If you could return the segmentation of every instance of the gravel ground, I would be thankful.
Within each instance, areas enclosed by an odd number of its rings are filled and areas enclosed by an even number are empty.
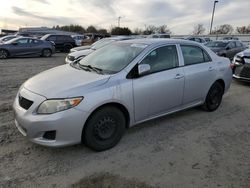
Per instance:
[[[196,108],[177,113],[138,125],[128,130],[119,144],[112,149],[102,152],[94,152],[81,145],[57,149],[43,147],[30,142],[18,132],[14,125],[13,116],[11,105],[19,87],[28,78],[42,71],[64,63],[65,54],[56,54],[50,58],[20,58],[4,60],[0,60],[0,187],[54,187],[95,187],[112,188],[135,187],[139,188],[156,187],[194,187],[249,188],[250,184],[250,118],[249,114],[250,108],[250,85],[233,82],[229,91],[224,97],[222,105],[217,111],[208,113]]]

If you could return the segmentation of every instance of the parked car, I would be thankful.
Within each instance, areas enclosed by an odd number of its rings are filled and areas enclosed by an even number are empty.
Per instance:
[[[68,54],[65,59],[65,63],[71,63],[84,57],[88,55],[94,51],[103,47],[116,41],[126,40],[133,39],[133,37],[127,36],[120,36],[118,37],[114,37],[104,38],[98,41],[91,45],[91,47],[83,50],[79,50]],[[79,48],[81,48],[80,46]]]
[[[250,49],[249,49],[244,50],[244,51],[237,54],[235,56],[232,63],[233,69],[233,78],[240,81],[245,81],[250,82]]]
[[[44,35],[41,39],[41,40],[52,41],[55,45],[56,50],[58,50],[64,52],[69,52],[71,48],[76,47],[76,45],[75,41],[71,36],[67,35],[50,34],[46,34],[48,35]]]
[[[86,33],[85,36],[86,38],[82,41],[82,45],[84,46],[86,45],[90,45],[99,40],[103,38],[110,37],[110,35],[99,34],[91,33]]]
[[[6,35],[8,36],[1,37],[0,40],[0,44],[2,44],[8,41],[17,37],[18,36],[12,35]]]
[[[25,37],[20,37],[22,38],[15,38],[8,41],[3,44],[0,45],[0,59],[5,59],[10,57],[25,56],[36,56],[34,55],[40,56],[49,57],[55,52],[55,48],[51,42],[42,40]]]
[[[156,34],[152,34],[147,37],[148,38],[170,38],[170,34],[164,33],[158,33]]]
[[[85,38],[84,35],[72,35],[70,36],[74,39],[77,46],[81,46],[82,42],[84,39]]]
[[[239,38],[238,37],[228,36],[227,37],[223,37],[223,40],[239,40]]]
[[[208,37],[204,37],[204,40],[207,42],[205,43],[210,42],[213,41]]]
[[[76,144],[82,142],[87,146],[98,151],[109,149],[118,143],[127,128],[145,121],[192,107],[201,105],[209,111],[214,111],[220,106],[223,95],[229,88],[232,80],[232,72],[229,59],[217,56],[211,50],[200,44],[185,40],[147,39],[135,39],[115,42],[96,51],[87,56],[77,63],[60,66],[39,74],[31,78],[20,87],[13,105],[15,124],[19,131],[32,142],[46,146],[55,147]]]
[[[230,59],[233,59],[234,55],[246,49],[246,47],[242,42],[233,40],[227,40],[229,41],[223,40],[219,40],[217,41],[213,41],[206,44],[204,44],[216,53],[216,54],[220,56],[227,57]]]
[[[204,44],[208,42],[203,38],[199,37],[191,37],[193,36],[185,38],[187,40],[193,41]]]

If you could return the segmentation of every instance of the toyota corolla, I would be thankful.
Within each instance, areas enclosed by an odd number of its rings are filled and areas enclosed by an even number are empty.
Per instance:
[[[14,102],[15,124],[19,131],[32,142],[46,146],[57,147],[75,144],[83,142],[87,146],[97,151],[109,149],[118,143],[127,128],[142,122],[195,106],[202,106],[209,111],[214,111],[220,106],[223,95],[229,88],[232,80],[232,73],[229,60],[218,56],[209,49],[202,45],[191,41],[164,39],[139,39],[115,42],[92,53],[81,60],[45,71],[31,78],[20,87]]]

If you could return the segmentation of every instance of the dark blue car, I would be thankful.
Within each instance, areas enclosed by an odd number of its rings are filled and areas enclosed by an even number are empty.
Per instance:
[[[55,48],[52,42],[36,39],[27,37],[23,37],[21,38],[16,38],[8,41],[3,44],[0,44],[0,59],[5,59],[11,57],[21,57],[34,56],[38,56],[51,57],[52,54],[55,53]]]

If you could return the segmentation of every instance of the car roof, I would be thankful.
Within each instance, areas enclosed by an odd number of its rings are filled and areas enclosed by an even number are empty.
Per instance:
[[[196,45],[200,45],[199,43],[192,41],[180,39],[173,39],[157,38],[153,39],[149,38],[144,38],[146,39],[136,39],[120,41],[118,42],[127,43],[131,43],[142,44],[149,45],[160,44],[158,45],[163,44],[187,44]]]

